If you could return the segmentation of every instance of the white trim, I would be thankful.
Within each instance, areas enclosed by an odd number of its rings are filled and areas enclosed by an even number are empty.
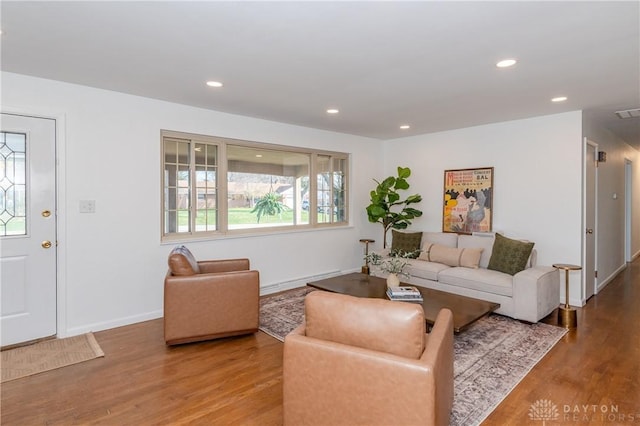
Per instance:
[[[67,332],[67,336],[74,336],[94,331],[100,331],[133,324],[156,319],[163,317],[163,310],[155,310],[142,314],[119,318],[112,320],[102,322],[98,322],[90,324],[86,324],[76,327],[70,328]]]
[[[355,270],[342,271],[336,270],[310,276],[295,278],[295,279],[283,282],[265,285],[260,287],[260,292],[261,296],[295,288],[303,287],[307,285],[307,283],[354,272],[359,272],[361,269],[353,269]]]
[[[57,313],[56,326],[56,336],[63,337],[68,337],[67,322],[67,305],[66,295],[67,289],[66,272],[66,262],[67,258],[66,243],[66,176],[66,115],[58,111],[53,111],[35,107],[31,108],[14,107],[2,105],[0,112],[10,114],[39,118],[51,119],[55,121],[56,169],[56,239],[57,243],[56,250],[56,309]]]
[[[587,298],[586,277],[586,272],[585,268],[587,255],[586,251],[587,247],[586,240],[587,192],[586,177],[586,166],[587,146],[593,146],[595,151],[594,154],[597,157],[599,151],[598,144],[584,137],[583,140],[582,183],[582,225],[581,230],[582,234],[581,238],[582,244],[582,262],[583,268],[581,272],[581,285],[580,306],[584,306]],[[594,209],[594,259],[594,267],[597,272],[598,268],[598,167],[595,168]],[[595,277],[595,287],[592,294],[597,294],[599,280]]]
[[[633,187],[633,161],[625,157],[624,161],[625,169],[624,167],[625,184],[625,198],[624,213],[625,217],[624,222],[624,258],[626,262],[632,262],[632,223],[633,205],[632,201]]]
[[[599,292],[615,278],[620,273],[627,268],[627,264],[625,263],[619,267],[614,271],[606,278],[604,279],[600,282],[598,282],[597,287],[598,292]]]

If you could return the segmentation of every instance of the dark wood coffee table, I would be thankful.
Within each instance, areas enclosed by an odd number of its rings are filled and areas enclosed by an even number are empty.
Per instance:
[[[422,305],[424,310],[426,321],[429,326],[433,325],[438,312],[443,308],[448,308],[453,312],[454,332],[459,333],[476,321],[499,308],[500,304],[453,294],[437,290],[416,286],[422,294],[424,301]],[[386,280],[360,273],[352,273],[308,283],[308,286],[327,291],[361,297],[388,299],[386,295]],[[409,302],[396,302],[400,304]]]

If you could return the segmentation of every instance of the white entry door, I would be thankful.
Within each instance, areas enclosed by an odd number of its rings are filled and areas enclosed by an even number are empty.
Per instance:
[[[55,120],[22,116],[2,113],[0,124],[0,295],[1,300],[0,323],[0,333],[1,347],[55,335],[57,331],[56,322],[56,242],[55,149]]]

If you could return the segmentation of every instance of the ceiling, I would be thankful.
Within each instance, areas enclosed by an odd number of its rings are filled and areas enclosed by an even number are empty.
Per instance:
[[[88,1],[52,2],[2,1],[1,6],[1,69],[5,71],[58,80],[252,117],[380,139],[387,139],[583,109],[597,122],[640,150],[640,118],[621,120],[613,112],[640,107],[640,1],[613,2],[540,1],[466,2],[158,2]],[[516,66],[499,70],[494,64],[503,58],[517,58]],[[223,88],[206,87],[208,79],[223,82]],[[565,102],[551,103],[551,97],[568,96]],[[340,109],[339,115],[325,113],[331,107]],[[412,128],[401,131],[400,124],[409,124]]]

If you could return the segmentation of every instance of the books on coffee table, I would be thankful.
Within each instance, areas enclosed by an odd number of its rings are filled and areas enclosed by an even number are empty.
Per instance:
[[[403,301],[416,302],[420,303],[423,302],[423,298],[421,294],[417,288],[413,286],[400,286],[398,287],[388,287],[386,292],[389,299],[395,301]]]

